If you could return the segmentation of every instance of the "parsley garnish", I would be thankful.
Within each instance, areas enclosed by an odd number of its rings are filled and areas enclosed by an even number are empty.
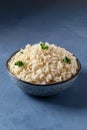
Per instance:
[[[20,51],[21,54],[23,54],[23,51]]]
[[[70,64],[71,64],[71,61],[66,55],[63,60],[63,62]]]
[[[40,43],[41,49],[46,50],[44,49],[48,49],[48,45],[46,45],[46,44],[42,42]]]
[[[24,65],[25,64],[21,61],[18,61],[14,64],[18,66],[19,66],[19,67]]]

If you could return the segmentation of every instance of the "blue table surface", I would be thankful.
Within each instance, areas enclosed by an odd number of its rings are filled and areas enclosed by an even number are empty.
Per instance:
[[[1,21],[0,22],[0,130],[87,130],[87,11],[86,4],[71,4],[61,5],[51,3],[51,4],[41,8],[36,8],[28,10],[28,8],[24,13],[22,9],[18,10],[12,10],[13,12],[9,11],[10,9],[4,11],[2,8],[2,13],[4,16],[0,14]],[[69,50],[75,54],[80,60],[82,65],[82,69],[80,74],[78,78],[74,84],[70,88],[63,92],[58,95],[52,97],[42,98],[29,96],[25,94],[17,87],[14,84],[10,79],[7,72],[5,64],[8,57],[15,51],[19,49],[24,47],[28,43],[32,44],[41,41],[47,41],[55,44],[65,48]]]

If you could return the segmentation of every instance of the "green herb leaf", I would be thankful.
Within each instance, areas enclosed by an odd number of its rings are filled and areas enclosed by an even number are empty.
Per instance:
[[[23,54],[23,51],[20,51],[21,54]]]
[[[46,50],[44,49],[48,49],[48,45],[46,45],[46,44],[42,42],[40,43],[41,49]]]
[[[21,61],[18,61],[14,64],[18,66],[19,66],[19,67],[24,65],[25,64]]]
[[[66,55],[63,60],[63,62],[70,64],[71,64],[71,59],[69,59]]]

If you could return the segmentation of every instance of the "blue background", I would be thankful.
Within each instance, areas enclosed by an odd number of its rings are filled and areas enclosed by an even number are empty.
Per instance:
[[[39,0],[35,1],[33,0],[31,1],[4,1],[0,3],[0,130],[87,130],[87,2],[84,0],[80,1],[70,0],[63,1],[53,0]],[[41,98],[29,96],[25,94],[11,82],[11,81],[6,70],[5,64],[7,59],[12,53],[20,48],[22,48],[28,43],[32,44],[41,41],[47,41],[55,44],[65,48],[69,50],[75,54],[80,60],[82,65],[82,69],[80,75],[74,84],[67,90],[56,96],[45,98]]]

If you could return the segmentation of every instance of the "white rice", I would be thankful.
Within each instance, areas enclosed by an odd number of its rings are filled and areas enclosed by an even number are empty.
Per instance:
[[[66,80],[70,78],[76,74],[78,70],[78,66],[76,58],[73,54],[63,48],[57,46],[53,44],[46,43],[44,44],[48,46],[48,49],[43,50],[40,45],[40,43],[35,44],[33,45],[27,44],[25,48],[20,50],[20,51],[15,54],[11,59],[8,64],[9,66],[10,71],[17,77],[22,80],[25,81],[35,84],[48,84],[57,82],[61,82]],[[63,60],[65,57],[66,55],[71,61],[71,63],[70,64],[63,61]],[[25,65],[18,67],[20,66],[18,66],[14,64],[18,61],[22,61],[24,64]]]

